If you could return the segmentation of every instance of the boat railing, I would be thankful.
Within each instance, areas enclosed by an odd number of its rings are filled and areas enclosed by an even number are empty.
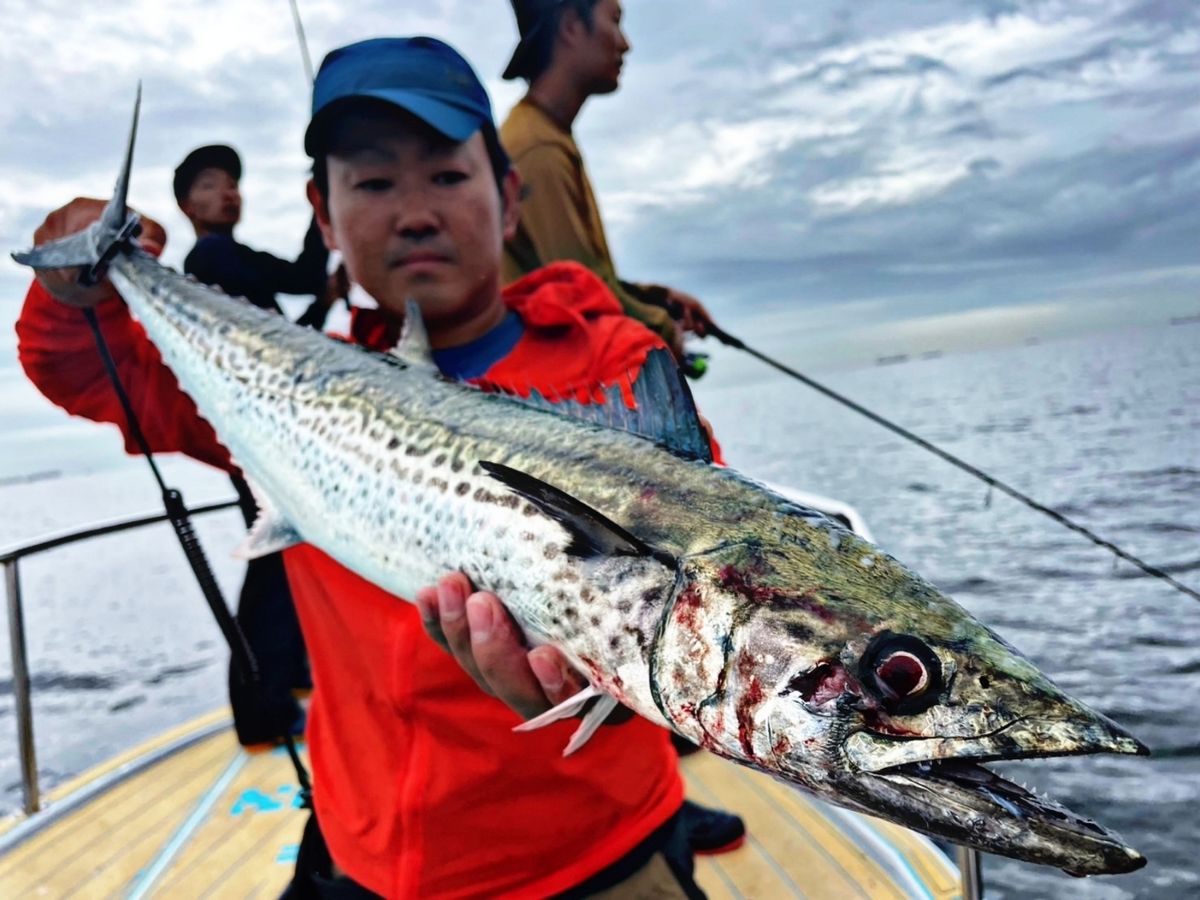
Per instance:
[[[0,563],[3,567],[7,604],[7,617],[11,648],[13,685],[24,811],[28,817],[42,809],[34,739],[31,686],[26,647],[19,564],[22,559],[67,545],[102,536],[145,527],[169,521],[164,512],[114,520],[43,538],[31,543],[0,550]],[[860,534],[869,535],[862,517],[851,507],[815,495],[805,494],[777,485],[770,486],[803,503],[823,510]],[[960,871],[963,900],[980,900],[983,894],[981,856],[974,848],[958,847],[957,862]],[[194,517],[238,507],[236,499],[197,506],[188,511]]]
[[[41,810],[41,795],[35,749],[30,675],[27,652],[20,575],[20,561],[25,558],[71,544],[106,535],[142,528],[169,521],[165,513],[156,513],[112,520],[42,538],[34,542],[0,550],[0,564],[3,568],[7,605],[7,619],[11,650],[12,679],[24,813],[29,816]],[[197,516],[237,508],[236,499],[197,506],[189,510],[190,515]]]

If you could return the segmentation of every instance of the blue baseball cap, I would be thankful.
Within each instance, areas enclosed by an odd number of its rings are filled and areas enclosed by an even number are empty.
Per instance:
[[[498,176],[508,169],[508,160],[497,139],[489,98],[485,89],[466,59],[448,44],[434,38],[419,36],[406,38],[381,38],[366,40],[333,50],[325,57],[314,80],[311,119],[305,134],[305,150],[313,158],[320,152],[330,111],[343,101],[358,98],[371,98],[391,104],[415,116],[452,141],[463,142],[482,129]]]

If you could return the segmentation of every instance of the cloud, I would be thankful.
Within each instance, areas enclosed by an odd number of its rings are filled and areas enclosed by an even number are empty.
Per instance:
[[[837,304],[863,319],[926,320],[1005,305],[1060,308],[1081,329],[1098,321],[1091,290],[1121,302],[1120,291],[1164,291],[1164,302],[1184,304],[1190,290],[1200,295],[1200,276],[1191,270],[1200,223],[1200,5],[1162,0],[929,0],[920,4],[799,5],[792,0],[659,0],[625,4],[633,50],[618,94],[589,100],[574,128],[601,198],[619,268],[630,277],[675,283],[704,297],[718,315],[754,328],[774,311],[802,301],[824,328],[838,328]],[[170,170],[190,147],[217,139],[235,144],[245,156],[246,219],[238,234],[250,244],[284,254],[296,252],[309,215],[302,191],[308,163],[300,145],[308,100],[287,4],[132,0],[117,17],[105,8],[50,0],[34,9],[0,0],[8,34],[0,61],[9,90],[0,117],[6,140],[0,146],[0,245],[21,247],[47,208],[77,193],[103,194],[112,183],[136,79],[144,80],[146,99],[133,188],[135,203],[164,221],[172,236],[166,260],[180,262],[191,235],[169,192]],[[455,0],[406,5],[367,0],[348,15],[336,0],[300,0],[314,62],[336,45],[379,34],[430,33],[446,38],[472,59],[502,116],[523,88],[498,78],[517,34],[507,4]],[[0,261],[0,324],[11,321],[27,275]],[[1155,270],[1177,274],[1150,283],[1137,280]]]

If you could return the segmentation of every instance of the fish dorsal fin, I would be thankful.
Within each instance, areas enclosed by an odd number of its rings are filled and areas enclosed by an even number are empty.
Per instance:
[[[679,456],[711,463],[713,459],[710,441],[701,423],[690,391],[670,353],[664,349],[655,349],[648,354],[636,378],[627,377],[600,392],[604,402],[581,403],[573,398],[582,394],[596,396],[596,390],[567,390],[562,397],[556,392],[549,398],[530,388],[526,395],[504,392],[513,400],[535,408],[612,429],[634,434],[658,443]],[[627,391],[632,394],[637,408],[630,409],[625,400]]]
[[[623,429],[644,435],[662,443],[674,452],[710,463],[713,462],[711,442],[702,424],[690,390],[678,366],[667,349],[656,349],[649,353],[632,387],[637,410],[631,410],[623,403],[619,404],[619,413],[624,416],[632,413],[637,418],[635,427]]]
[[[415,300],[409,299],[406,303],[405,317],[400,337],[396,345],[389,351],[390,355],[414,367],[436,368],[432,349],[419,307]]]
[[[636,556],[653,557],[672,569],[677,565],[674,557],[664,551],[654,549],[602,514],[561,490],[531,475],[494,462],[481,461],[480,466],[490,475],[505,485],[508,489],[532,503],[545,514],[559,523],[571,534],[572,542],[565,548],[568,554],[586,558],[604,556]]]

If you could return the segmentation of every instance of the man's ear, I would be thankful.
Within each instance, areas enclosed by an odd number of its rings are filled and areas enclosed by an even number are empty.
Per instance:
[[[327,199],[321,195],[314,180],[310,178],[306,185],[306,194],[314,213],[315,218],[322,235],[325,246],[330,251],[339,250],[333,230],[329,213]]]
[[[559,23],[557,41],[568,49],[573,49],[580,38],[581,34],[586,31],[585,23],[575,8],[568,6],[562,13]]]
[[[523,187],[523,182],[519,172],[515,166],[510,166],[503,179],[502,188],[502,225],[503,237],[506,242],[510,241],[515,237],[520,219],[520,209]]]

